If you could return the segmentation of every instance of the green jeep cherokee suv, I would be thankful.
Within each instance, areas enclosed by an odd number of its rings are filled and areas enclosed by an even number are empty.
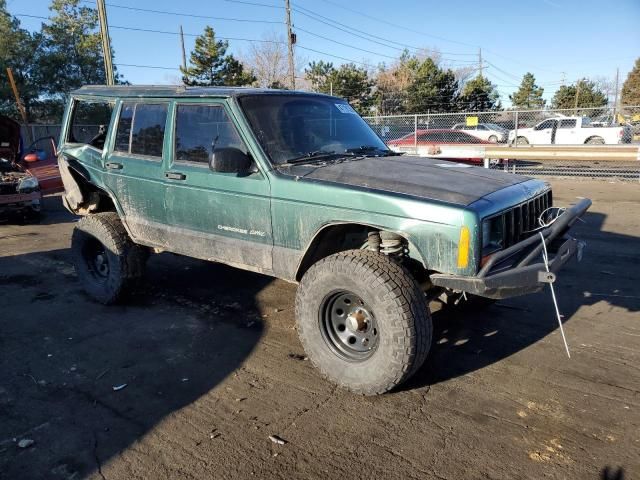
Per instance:
[[[484,298],[497,299],[538,291],[582,245],[565,233],[592,204],[587,198],[564,210],[553,209],[551,189],[542,181],[461,164],[393,153],[358,114],[343,99],[312,93],[254,89],[122,86],[116,87],[88,86],[71,93],[60,138],[59,163],[66,190],[63,202],[69,210],[81,216],[71,241],[78,277],[90,295],[102,303],[118,302],[141,276],[150,253],[166,251],[235,266],[297,283],[296,312],[299,336],[310,359],[331,380],[360,394],[382,394],[410,377],[423,363],[431,346],[432,324],[427,303],[438,296],[460,304]],[[550,254],[548,274],[541,258],[542,238]]]

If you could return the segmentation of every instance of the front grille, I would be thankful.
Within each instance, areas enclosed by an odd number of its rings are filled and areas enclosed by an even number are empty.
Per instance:
[[[552,206],[552,193],[549,189],[548,191],[534,198],[512,208],[501,214],[502,218],[503,232],[503,248],[507,248],[521,241],[535,233],[534,230],[540,227],[538,220],[541,215],[544,211]]]
[[[0,195],[9,195],[16,194],[17,192],[17,187],[18,183],[16,182],[0,182]]]

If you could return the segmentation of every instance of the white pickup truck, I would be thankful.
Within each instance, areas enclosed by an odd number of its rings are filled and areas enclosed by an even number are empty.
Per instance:
[[[561,145],[580,144],[615,144],[631,142],[631,129],[627,126],[600,127],[592,126],[590,117],[564,117],[547,119],[530,128],[518,128],[517,133],[517,144],[557,144]],[[516,131],[512,129],[509,133],[508,143],[513,143],[516,139]]]

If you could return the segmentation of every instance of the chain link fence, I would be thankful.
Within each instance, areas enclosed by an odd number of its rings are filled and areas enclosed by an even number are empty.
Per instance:
[[[484,150],[487,145],[508,146],[515,148],[553,147],[578,146],[585,145],[615,152],[624,146],[640,145],[640,106],[618,108],[612,107],[554,110],[515,110],[386,116],[364,117],[368,123],[393,150],[429,157],[484,164]],[[486,164],[491,168],[503,169],[520,174],[622,179],[640,181],[640,160],[601,161],[590,160],[586,154],[584,160],[520,160],[505,158],[491,160]],[[61,125],[31,125],[21,127],[26,148],[34,140],[51,136],[57,142],[61,129]],[[88,132],[98,131],[98,125],[79,125]]]
[[[521,148],[541,146],[589,146],[614,151],[622,146],[640,145],[640,106],[617,108],[611,107],[552,110],[514,110],[365,117],[370,125],[393,150],[428,157],[454,159],[475,163],[483,163],[483,153],[486,146],[492,144]],[[604,161],[589,160],[585,153],[585,160],[546,160],[542,161],[503,159],[489,161],[490,168],[506,168],[517,173],[540,175],[599,177],[639,180],[640,174],[640,162],[632,160]]]

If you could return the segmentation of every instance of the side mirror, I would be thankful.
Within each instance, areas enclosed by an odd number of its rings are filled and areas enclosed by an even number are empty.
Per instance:
[[[23,157],[23,160],[28,163],[37,162],[39,159],[39,157],[37,153],[36,152],[32,152],[27,154]]]
[[[209,166],[212,171],[222,173],[249,173],[253,162],[249,156],[237,148],[230,147],[228,148],[215,149],[210,158]]]

